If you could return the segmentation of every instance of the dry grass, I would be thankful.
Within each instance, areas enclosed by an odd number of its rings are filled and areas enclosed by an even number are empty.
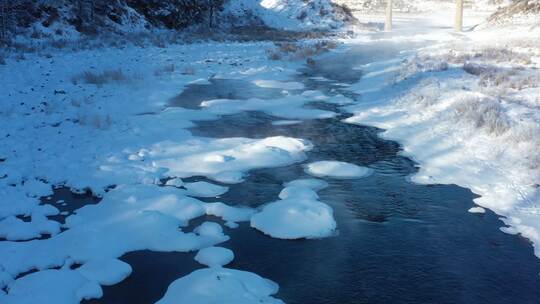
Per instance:
[[[154,71],[154,75],[158,77],[160,76],[173,74],[175,72],[176,68],[177,67],[173,64],[169,64],[159,68]]]
[[[276,43],[275,47],[266,51],[268,58],[272,60],[278,60],[286,58],[293,60],[297,60],[306,59],[326,52],[337,47],[337,43],[333,41],[327,40],[322,41],[318,41],[314,43],[305,43],[282,42]]]
[[[487,97],[481,98],[475,96],[470,96],[465,98],[454,106],[456,120],[462,122],[470,124],[477,129],[484,129],[487,133],[499,136],[509,130],[510,125],[508,120],[498,101]]]
[[[91,71],[86,71],[80,74],[76,75],[71,78],[71,82],[76,85],[80,83],[81,81],[88,84],[92,84],[100,87],[108,83],[117,83],[126,82],[128,79],[120,67],[119,69],[108,70],[98,73]]]

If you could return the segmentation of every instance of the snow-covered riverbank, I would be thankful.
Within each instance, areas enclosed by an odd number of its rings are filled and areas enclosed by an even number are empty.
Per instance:
[[[540,72],[540,49],[536,41],[540,40],[540,32],[537,23],[528,21],[516,26],[483,27],[484,29],[457,35],[448,34],[448,29],[416,35],[416,39],[424,39],[436,42],[406,57],[404,63],[386,62],[375,63],[362,67],[367,73],[362,81],[350,90],[363,95],[362,103],[347,108],[355,115],[346,121],[352,123],[373,125],[386,130],[381,136],[398,141],[404,145],[404,153],[421,164],[420,172],[413,177],[413,181],[428,184],[438,183],[458,185],[469,188],[481,197],[474,200],[478,205],[495,211],[508,226],[500,229],[508,233],[519,233],[533,242],[536,255],[540,257],[540,110]],[[404,39],[398,35],[384,39]]]
[[[274,297],[279,286],[253,273],[224,268],[234,257],[234,253],[215,246],[229,239],[219,223],[207,221],[192,229],[188,221],[206,215],[219,217],[232,230],[242,221],[272,237],[287,239],[332,237],[338,228],[332,208],[317,195],[327,184],[317,179],[289,181],[275,200],[258,209],[221,202],[220,196],[245,179],[251,169],[282,167],[305,161],[314,144],[304,139],[282,136],[259,138],[197,138],[188,129],[197,121],[214,120],[221,116],[256,111],[272,115],[274,125],[296,124],[303,120],[332,118],[338,115],[333,108],[304,107],[312,101],[343,106],[354,115],[346,122],[375,125],[386,129],[382,136],[402,142],[406,154],[420,163],[420,171],[413,178],[414,182],[459,184],[482,196],[475,202],[506,217],[504,232],[518,232],[538,244],[540,227],[538,155],[538,49],[526,43],[532,34],[528,32],[522,37],[501,37],[499,47],[491,41],[505,31],[492,32],[488,41],[485,31],[454,35],[448,26],[433,23],[433,16],[413,35],[415,15],[398,16],[395,33],[363,35],[323,57],[298,61],[279,60],[271,54],[296,50],[294,58],[312,56],[332,47],[314,42],[307,43],[305,52],[288,44],[258,43],[199,43],[166,47],[129,47],[57,53],[49,57],[29,55],[23,60],[8,58],[6,65],[0,65],[1,82],[0,111],[0,238],[0,303],[77,303],[102,296],[102,286],[114,285],[129,276],[133,268],[119,258],[127,253],[140,250],[185,252],[201,250],[194,258],[205,267],[175,281],[160,303],[218,301],[225,303],[282,303]],[[364,74],[358,83],[339,83],[340,90],[358,94],[358,101],[339,94],[311,90],[297,80],[299,68],[346,52],[351,45],[365,54],[365,64],[349,68],[355,75]],[[255,96],[237,96],[233,89],[223,95],[213,96],[184,108],[171,107],[193,84],[217,84],[238,81]],[[66,223],[49,218],[59,214],[62,201],[47,200],[59,184],[80,193],[89,190],[102,199],[100,203],[62,214]],[[329,159],[306,164],[305,171],[319,178],[364,178],[373,170]],[[387,46],[395,48],[396,56],[383,54]],[[206,181],[190,181],[195,176]],[[512,50],[501,50],[508,44]],[[310,79],[325,82],[326,78]]]

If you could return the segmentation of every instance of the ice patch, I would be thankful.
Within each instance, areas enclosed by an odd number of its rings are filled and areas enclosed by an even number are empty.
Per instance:
[[[484,208],[480,207],[473,207],[469,209],[468,212],[473,213],[483,214],[487,211]]]
[[[303,121],[297,120],[277,120],[279,121],[274,121],[273,120],[272,125],[277,126],[279,126],[292,125],[301,123]]]
[[[333,211],[331,207],[319,201],[317,193],[308,187],[304,186],[290,186],[283,189],[279,196],[281,200],[268,204],[258,213],[251,218],[251,226],[272,237],[284,239],[293,239],[308,238],[308,239],[328,237],[334,235],[336,227],[336,223],[333,216]],[[306,182],[297,182],[298,185]]]
[[[15,304],[52,303],[57,304],[77,304],[83,300],[88,300],[102,297],[102,289],[97,283],[89,281],[82,275],[76,271],[60,269],[62,270],[47,270],[41,271],[27,275],[22,278],[15,281],[9,288],[7,295],[0,295],[0,302],[4,303]]]
[[[198,181],[200,182],[186,183],[185,182],[184,186],[187,190],[187,194],[191,196],[202,197],[217,197],[227,192],[229,187],[225,187],[217,185],[202,181]]]
[[[164,184],[167,186],[171,186],[179,188],[183,186],[184,185],[183,181],[179,178],[174,178],[167,180],[168,181]]]
[[[271,88],[287,90],[300,90],[304,89],[305,85],[299,82],[285,82],[274,80],[254,80],[253,82],[256,86],[264,88]]]
[[[219,202],[215,203],[209,203],[205,204],[206,214],[215,216],[220,217],[227,222],[224,224],[230,228],[234,228],[238,227],[238,222],[249,221],[251,217],[255,212],[252,208],[244,207],[237,207],[229,206],[222,203]]]
[[[311,163],[305,166],[305,170],[308,174],[319,177],[326,177],[346,179],[361,178],[368,176],[372,173],[371,169],[344,162],[334,161],[320,161]]]
[[[327,187],[328,187],[328,183],[326,181],[318,179],[299,179],[286,183],[285,182],[285,187],[304,187],[317,191],[321,190]]]
[[[209,267],[220,267],[228,264],[233,261],[234,257],[234,253],[229,249],[221,247],[209,247],[201,249],[196,255],[194,259],[198,262]]]
[[[281,98],[269,99],[263,99],[253,98],[245,100],[237,99],[219,99],[203,101],[201,105],[207,112],[218,115],[229,115],[247,111],[261,111],[274,116],[290,120],[307,119],[323,119],[335,117],[338,113],[319,109],[304,108],[303,105],[313,100],[301,95],[289,95]]]
[[[92,260],[86,263],[80,267],[75,269],[80,273],[86,278],[91,281],[97,282],[101,285],[110,286],[119,283],[130,275],[132,271],[131,265],[117,259],[104,259],[102,260]]]

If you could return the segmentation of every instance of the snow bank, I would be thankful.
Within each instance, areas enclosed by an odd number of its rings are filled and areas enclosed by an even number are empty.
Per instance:
[[[470,189],[480,196],[473,201],[481,207],[490,209],[500,215],[507,227],[500,228],[505,232],[522,235],[533,242],[536,255],[540,257],[540,186],[540,157],[540,117],[538,93],[540,82],[538,75],[540,48],[530,42],[540,39],[540,31],[529,25],[469,32],[465,37],[425,48],[412,60],[421,63],[410,65],[405,62],[406,76],[390,67],[395,63],[387,62],[373,69],[385,71],[378,75],[374,75],[366,82],[352,86],[356,93],[364,92],[364,104],[353,105],[346,108],[355,115],[345,121],[352,123],[372,125],[386,130],[380,136],[401,142],[405,154],[420,163],[419,172],[412,177],[413,181],[425,184],[456,184]],[[423,69],[427,66],[438,66],[441,62],[448,66],[443,69]],[[385,83],[374,90],[372,86],[373,82]],[[480,208],[473,208],[470,212],[480,212]]]
[[[308,238],[308,239],[329,237],[335,234],[336,226],[332,208],[324,203],[318,201],[318,196],[315,189],[320,189],[325,186],[322,182],[304,181],[291,182],[290,186],[283,189],[279,196],[281,200],[267,204],[262,210],[251,218],[251,226],[274,238],[289,239],[293,239]]]
[[[347,21],[350,21],[351,17],[347,15],[341,10],[334,6],[330,0],[316,0],[307,2],[302,0],[235,0],[229,2],[225,7],[223,15],[236,18],[233,24],[240,25],[248,25],[254,21],[251,19],[259,20],[262,24],[273,28],[291,30],[296,31],[300,30],[319,29],[336,29],[345,25]]]
[[[210,304],[218,303],[227,304],[283,304],[283,302],[272,297],[278,290],[278,285],[270,281],[252,273],[237,270],[222,268],[209,268],[195,271],[188,275],[173,282],[169,287],[165,295],[157,304],[168,304],[187,303]]]
[[[355,178],[362,178],[368,176],[372,171],[371,169],[344,162],[334,161],[320,161],[312,163],[305,165],[305,171],[309,174],[319,177],[344,178],[344,179]]]

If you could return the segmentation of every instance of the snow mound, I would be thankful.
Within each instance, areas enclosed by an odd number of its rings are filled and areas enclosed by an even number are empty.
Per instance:
[[[184,186],[187,190],[187,194],[191,196],[202,197],[216,197],[222,195],[228,191],[228,187],[225,187],[217,185],[202,181],[198,181],[200,182],[186,183],[185,182]]]
[[[195,260],[201,264],[211,267],[215,267],[222,266],[229,264],[234,258],[234,253],[229,249],[221,247],[208,247],[200,250],[195,257]]]
[[[169,287],[165,295],[157,304],[177,304],[184,303],[213,304],[217,303],[224,304],[284,304],[281,300],[276,299],[271,296],[278,292],[278,285],[253,273],[230,269],[222,268],[209,268],[195,271],[188,275],[173,282]]]
[[[473,207],[469,209],[468,212],[473,213],[483,214],[487,211],[484,208],[480,207]]]
[[[305,186],[297,185],[284,188],[279,196],[281,200],[268,204],[258,213],[251,218],[251,226],[274,238],[287,239],[298,239],[305,238],[309,239],[329,237],[335,234],[336,226],[332,208],[326,204],[319,201],[317,193],[312,189]],[[306,182],[297,182],[297,184],[301,184]]]
[[[327,187],[328,187],[328,183],[322,180],[318,179],[299,179],[287,183],[286,182],[285,187],[304,187],[317,191],[321,190]]]
[[[238,227],[238,222],[249,221],[251,217],[255,212],[255,210],[251,208],[245,207],[235,207],[227,205],[223,203],[218,202],[216,203],[209,203],[205,204],[206,214],[215,216],[220,217],[227,222],[224,224],[230,228],[234,228]]]
[[[373,173],[371,169],[344,162],[334,161],[320,161],[318,162],[311,163],[305,166],[305,170],[308,174],[319,177],[326,177],[346,179],[358,178],[362,178],[367,176]]]

